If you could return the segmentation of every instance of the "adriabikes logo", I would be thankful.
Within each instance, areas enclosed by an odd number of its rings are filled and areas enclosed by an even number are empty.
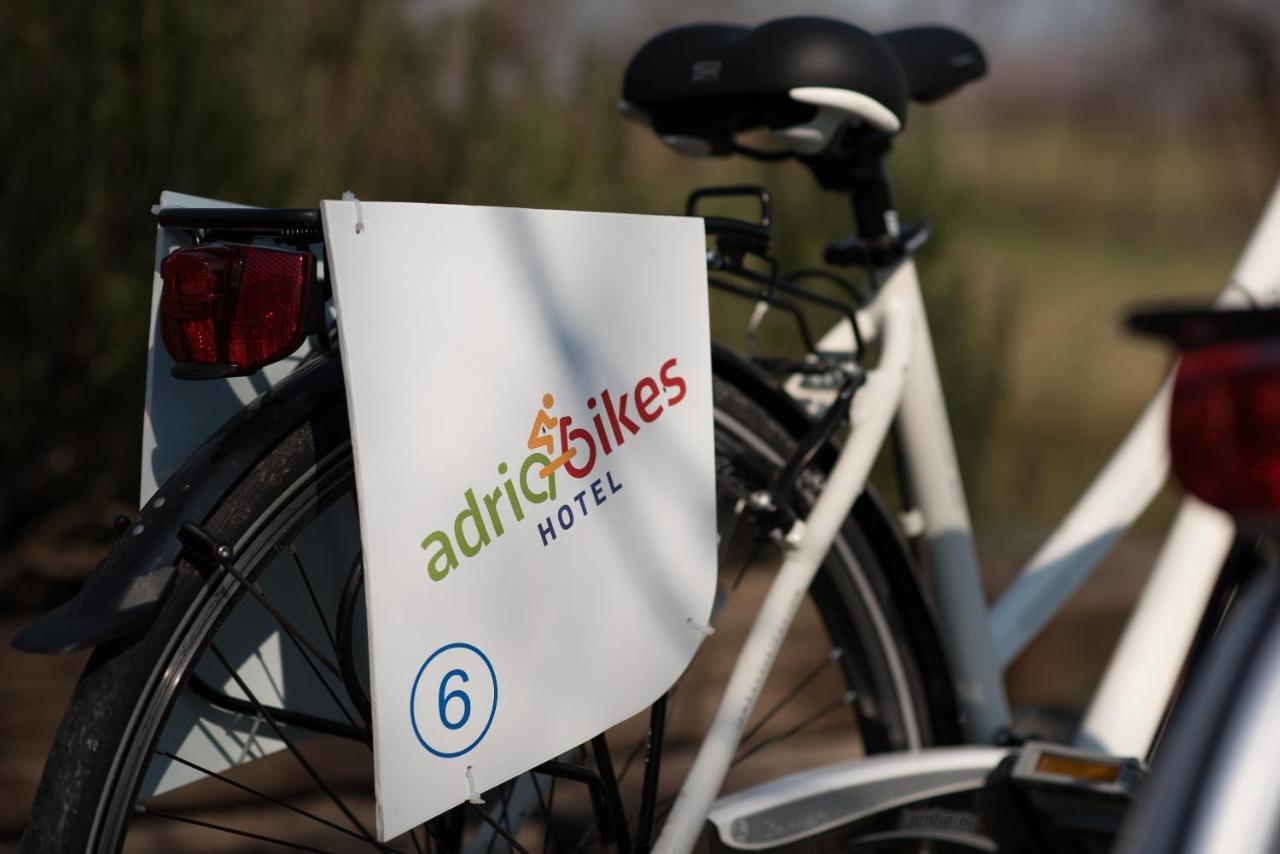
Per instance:
[[[531,453],[522,460],[518,473],[499,483],[491,492],[481,493],[479,502],[473,489],[464,490],[465,507],[456,517],[451,530],[434,530],[423,539],[420,547],[428,552],[427,572],[431,579],[438,582],[459,566],[460,557],[474,557],[510,526],[526,519],[526,506],[557,501],[557,473],[561,471],[576,480],[594,479],[535,524],[542,546],[546,548],[610,498],[623,490],[623,485],[613,472],[600,466],[601,462],[620,449],[646,425],[658,420],[668,408],[678,405],[687,395],[687,381],[676,373],[677,358],[670,358],[661,365],[656,376],[642,376],[630,391],[614,395],[607,388],[585,400],[589,421],[579,422],[571,415],[552,415],[556,400],[549,392],[543,395],[526,442]],[[496,467],[499,476],[509,473],[506,461]]]

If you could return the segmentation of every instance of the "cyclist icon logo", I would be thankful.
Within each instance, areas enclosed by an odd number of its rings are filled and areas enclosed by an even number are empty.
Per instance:
[[[529,450],[543,452],[551,461],[539,470],[539,476],[544,480],[576,455],[578,449],[570,445],[557,458],[555,450],[555,429],[559,422],[559,418],[550,414],[548,410],[554,405],[554,397],[549,393],[545,393],[542,398],[542,407],[538,410],[532,426],[527,445]]]

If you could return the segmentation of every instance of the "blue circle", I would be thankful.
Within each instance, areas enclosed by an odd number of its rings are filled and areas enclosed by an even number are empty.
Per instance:
[[[454,642],[441,647],[431,654],[420,668],[413,682],[410,695],[410,716],[412,728],[418,740],[427,751],[440,758],[454,758],[465,754],[478,745],[488,732],[495,716],[498,697],[498,685],[494,668],[487,656],[473,645],[461,642]],[[493,687],[493,701],[488,719],[479,736],[467,746],[455,752],[443,752],[435,749],[424,739],[419,730],[414,709],[416,693],[422,675],[435,658],[446,651],[459,648],[471,651],[483,661],[489,671]]]

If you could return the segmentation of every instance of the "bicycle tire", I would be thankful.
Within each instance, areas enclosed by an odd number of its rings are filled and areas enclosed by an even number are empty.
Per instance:
[[[135,800],[163,728],[180,693],[191,689],[191,676],[229,615],[246,600],[241,584],[223,574],[212,574],[185,560],[178,564],[175,583],[153,623],[141,634],[104,645],[94,652],[75,690],[47,760],[23,842],[23,851],[119,851],[128,830],[157,825],[153,815],[130,822],[138,813]],[[834,647],[847,652],[837,660],[846,698],[854,690],[852,722],[865,752],[919,747],[931,742],[934,716],[909,631],[895,605],[888,572],[911,572],[910,566],[882,567],[856,525],[850,520],[816,579],[809,598]],[[203,524],[207,531],[234,546],[238,564],[256,581],[283,549],[354,488],[344,395],[337,393],[332,405],[318,409],[283,434],[272,451],[243,476]],[[721,499],[736,501],[743,489],[757,488],[782,462],[795,437],[761,406],[728,381],[717,379],[714,389],[717,445],[717,491]],[[256,814],[244,831],[253,846],[265,841],[252,835],[265,823]],[[342,846],[351,844],[350,833],[337,839]],[[305,836],[303,847],[314,846],[313,836]],[[736,469],[721,464],[732,457]]]

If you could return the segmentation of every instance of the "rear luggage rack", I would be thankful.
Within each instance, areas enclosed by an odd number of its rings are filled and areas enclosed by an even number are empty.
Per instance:
[[[251,236],[273,236],[284,242],[299,244],[318,242],[323,239],[323,229],[320,211],[314,208],[288,208],[284,209],[219,207],[215,208],[167,207],[154,210],[161,227],[204,232],[205,241],[225,237],[241,239]]]

